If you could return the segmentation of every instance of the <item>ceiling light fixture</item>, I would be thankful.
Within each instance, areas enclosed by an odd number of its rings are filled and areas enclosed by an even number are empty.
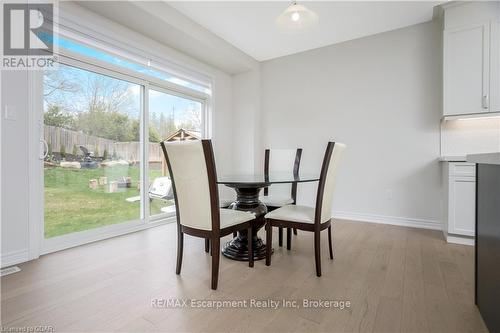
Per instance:
[[[289,7],[279,16],[276,21],[278,26],[285,29],[300,29],[308,27],[315,25],[318,21],[318,16],[316,13],[304,6],[299,4],[294,0]]]

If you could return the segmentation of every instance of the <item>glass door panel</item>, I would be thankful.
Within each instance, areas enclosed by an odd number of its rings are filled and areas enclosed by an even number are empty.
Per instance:
[[[140,184],[141,152],[141,96],[143,89],[141,85],[136,84],[76,67],[60,64],[58,71],[49,71],[44,74],[44,138],[48,145],[48,154],[44,161],[44,188],[45,200],[44,227],[45,239],[124,222],[141,219],[141,188]]]
[[[202,135],[203,121],[203,103],[197,100],[167,92],[159,89],[149,89],[148,101],[149,111],[149,155],[148,159],[149,165],[149,187],[148,194],[150,202],[150,216],[162,214],[175,214],[175,210],[172,190],[168,170],[159,142],[163,140],[172,141],[201,139]]]

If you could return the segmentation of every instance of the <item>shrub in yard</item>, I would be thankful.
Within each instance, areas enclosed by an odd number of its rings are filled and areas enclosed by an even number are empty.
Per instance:
[[[103,160],[107,160],[108,158],[108,152],[106,148],[105,149],[103,153]]]
[[[112,159],[115,160],[116,160],[118,156],[117,155],[116,150],[113,150]]]
[[[66,149],[64,145],[61,145],[60,150],[60,154],[62,159],[63,157],[63,160],[66,156]]]
[[[52,151],[52,145],[53,144],[49,143],[47,145],[47,154],[45,158],[45,162],[46,161],[50,162],[53,161],[54,157]]]
[[[73,157],[77,158],[76,157],[78,153],[78,150],[76,145],[73,145],[72,153]]]
[[[99,150],[97,145],[95,146],[94,155],[95,157],[99,157]]]

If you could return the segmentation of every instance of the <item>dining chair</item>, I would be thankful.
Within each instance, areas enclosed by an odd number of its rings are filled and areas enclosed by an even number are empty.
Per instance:
[[[265,149],[264,170],[265,177],[269,177],[269,173],[293,173],[294,176],[298,177],[302,153],[302,149]],[[264,188],[263,195],[260,199],[267,207],[269,212],[289,204],[296,204],[297,192],[297,183],[290,184],[274,184],[273,186]],[[287,228],[287,249],[291,250],[291,232],[292,228]],[[279,226],[279,246],[283,246],[283,228]],[[297,229],[293,228],[294,235],[297,235]]]
[[[314,243],[316,270],[316,275],[321,277],[320,237],[320,231],[328,229],[328,238],[330,259],[333,259],[333,253],[331,229],[333,195],[335,184],[336,175],[341,157],[346,146],[341,143],[329,142],[326,149],[320,175],[316,199],[316,207],[311,207],[296,205],[287,205],[270,212],[265,215],[266,225],[266,265],[270,266],[271,262],[272,240],[272,226],[280,227],[293,228],[314,233]]]
[[[165,157],[171,178],[176,210],[178,243],[177,250],[176,274],[180,274],[183,256],[183,246],[184,234],[207,239],[211,242],[212,264],[211,289],[217,290],[220,254],[220,238],[238,230],[246,229],[251,236],[252,232],[252,221],[256,217],[251,213],[237,210],[223,209],[219,208],[219,202],[216,169],[212,144],[210,140],[193,140],[191,141],[161,142],[162,149]],[[252,242],[249,242],[249,267],[254,266]]]

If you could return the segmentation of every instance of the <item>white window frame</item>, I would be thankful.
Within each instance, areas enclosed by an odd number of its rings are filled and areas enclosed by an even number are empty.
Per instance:
[[[44,199],[43,164],[37,159],[38,155],[39,140],[43,126],[43,75],[39,73],[30,73],[30,91],[29,95],[33,102],[30,108],[32,117],[30,121],[34,134],[30,139],[32,146],[30,153],[32,161],[30,174],[33,179],[37,177],[42,179],[34,182],[37,189],[31,197],[30,204],[34,213],[30,220],[30,259],[34,259],[41,255],[84,244],[129,233],[164,224],[175,222],[175,214],[159,214],[150,216],[148,191],[146,187],[149,182],[148,168],[149,148],[149,104],[149,88],[169,94],[193,100],[202,103],[202,138],[211,138],[211,121],[212,99],[211,95],[187,88],[167,81],[144,75],[134,71],[70,51],[59,47],[58,62],[63,64],[133,83],[141,86],[140,125],[141,123],[140,138],[142,143],[141,148],[141,168],[140,172],[141,192],[140,219],[54,237],[46,239],[44,235]],[[70,38],[76,42],[94,48],[95,46]],[[213,83],[209,84],[213,95]],[[127,58],[118,54],[117,57]],[[108,52],[107,50],[99,49],[101,51]],[[201,82],[196,80],[192,82]]]

